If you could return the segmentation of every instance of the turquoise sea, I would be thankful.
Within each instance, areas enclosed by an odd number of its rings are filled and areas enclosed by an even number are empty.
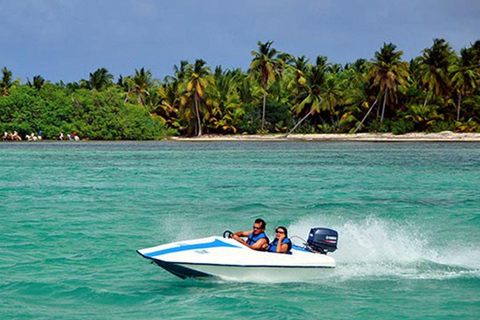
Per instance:
[[[167,142],[84,142],[0,143],[0,319],[7,319],[330,319],[480,319],[480,143],[251,142]],[[337,268],[316,281],[287,283],[242,283],[217,280],[201,281],[177,278],[139,256],[135,250],[174,241],[222,234],[225,229],[238,230],[249,229],[257,216],[265,219],[270,237],[276,225],[287,225],[290,234],[306,238],[311,227],[320,226],[336,229],[339,233],[339,249],[331,255],[337,260]]]

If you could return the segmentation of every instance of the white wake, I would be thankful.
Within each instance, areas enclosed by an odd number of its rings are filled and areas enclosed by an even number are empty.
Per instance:
[[[360,221],[343,220],[339,218],[317,216],[319,217],[303,219],[289,226],[289,235],[297,235],[306,240],[311,227],[327,227],[338,231],[339,235],[338,250],[330,255],[337,260],[337,268],[331,276],[339,279],[384,278],[396,277],[418,279],[446,279],[460,277],[480,277],[480,248],[474,244],[467,243],[459,247],[446,248],[431,242],[426,234],[422,233],[421,227],[387,221],[374,217],[370,217]]]

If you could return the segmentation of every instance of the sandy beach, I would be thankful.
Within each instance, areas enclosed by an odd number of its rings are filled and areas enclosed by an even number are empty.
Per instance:
[[[370,133],[348,134],[292,134],[285,138],[285,134],[251,135],[204,135],[200,137],[173,137],[168,140],[185,141],[270,141],[361,141],[384,142],[473,142],[480,142],[480,133],[457,133],[446,131],[438,133],[410,133],[402,135],[396,135],[389,133]]]

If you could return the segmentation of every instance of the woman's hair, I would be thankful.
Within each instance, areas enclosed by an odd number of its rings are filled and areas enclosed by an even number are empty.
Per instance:
[[[282,229],[284,231],[285,235],[285,237],[288,237],[288,232],[286,228],[282,226],[279,226],[275,229],[277,230],[278,229]]]

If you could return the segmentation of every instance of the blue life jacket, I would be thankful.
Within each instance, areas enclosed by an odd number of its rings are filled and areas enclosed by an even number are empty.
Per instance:
[[[246,242],[248,245],[252,245],[256,243],[259,240],[265,238],[268,244],[269,240],[265,233],[263,232],[255,236],[253,230],[248,237],[248,238],[246,241]]]
[[[276,249],[278,244],[278,240],[276,237],[275,240],[270,243],[267,249],[267,251],[276,253]],[[288,246],[287,254],[291,254],[292,243],[290,239],[289,238],[285,238],[282,240],[282,244],[287,244]]]

